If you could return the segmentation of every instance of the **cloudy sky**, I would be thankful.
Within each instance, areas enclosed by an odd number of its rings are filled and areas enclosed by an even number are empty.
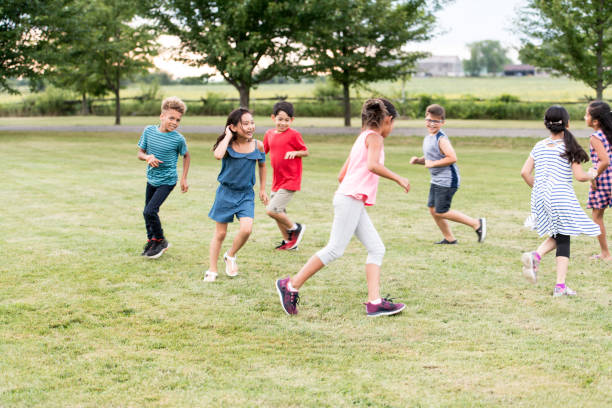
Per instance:
[[[511,49],[508,54],[513,60],[517,60],[517,53],[516,48],[519,43],[515,35],[511,32],[513,20],[516,16],[519,8],[525,5],[526,0],[456,0],[438,13],[438,21],[436,29],[439,33],[436,38],[426,43],[412,44],[408,48],[415,50],[425,50],[430,52],[434,55],[456,55],[463,59],[469,58],[469,52],[466,43],[484,40],[499,40],[505,48]],[[162,57],[157,57],[154,62],[161,69],[171,73],[174,77],[180,77],[200,75],[205,70],[199,70],[174,62],[164,61]],[[164,44],[168,45],[172,43],[171,39],[165,38]]]

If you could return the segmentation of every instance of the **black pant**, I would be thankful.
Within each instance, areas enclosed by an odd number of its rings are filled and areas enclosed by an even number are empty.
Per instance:
[[[570,236],[566,235],[558,234],[553,237],[555,240],[557,245],[556,252],[556,256],[558,257],[560,256],[569,258],[570,256]]]
[[[145,207],[143,213],[144,218],[147,231],[147,235],[148,239],[163,239],[164,237],[160,219],[158,215],[160,207],[169,195],[172,190],[174,189],[175,185],[167,185],[153,186],[147,182]]]

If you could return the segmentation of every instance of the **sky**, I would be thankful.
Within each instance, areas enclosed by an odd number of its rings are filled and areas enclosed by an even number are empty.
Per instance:
[[[465,44],[477,41],[486,40],[499,40],[504,47],[509,49],[508,56],[517,63],[519,39],[511,32],[513,19],[517,16],[519,7],[524,6],[527,0],[455,0],[437,13],[437,25],[436,30],[439,34],[433,39],[427,42],[409,44],[408,49],[412,50],[427,51],[434,55],[441,55],[458,56],[462,59],[469,59],[469,50]],[[164,60],[162,56],[154,58],[155,65],[160,69],[168,72],[175,77],[197,76],[210,71],[206,69],[198,69],[175,62]],[[177,41],[167,36],[162,36],[161,41],[164,46],[178,45]]]

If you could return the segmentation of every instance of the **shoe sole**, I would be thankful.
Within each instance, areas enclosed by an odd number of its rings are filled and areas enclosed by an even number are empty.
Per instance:
[[[399,313],[403,310],[405,309],[406,305],[404,305],[399,309],[397,309],[393,311],[384,312],[380,312],[375,314],[367,314],[368,317],[375,317],[389,315],[393,315]]]
[[[480,238],[478,242],[481,243],[485,241],[487,230],[486,224],[486,220],[487,219],[483,218],[481,220],[481,234]]]
[[[280,281],[280,279],[276,281],[275,285],[277,292],[279,296],[280,303],[282,308],[287,315],[291,315],[285,308],[283,301],[282,291],[281,291],[279,283]]]
[[[169,245],[157,254],[152,256],[145,256],[149,259],[156,259],[160,257],[165,253],[167,249],[171,247],[171,244],[169,243],[167,244]]]
[[[537,276],[535,272],[531,254],[529,253],[523,253],[521,259],[523,266],[523,276],[530,282],[534,284],[537,282]]]
[[[303,224],[302,223],[302,228],[300,233],[294,245],[289,248],[285,248],[288,250],[296,250],[302,238],[306,228],[307,227]]]

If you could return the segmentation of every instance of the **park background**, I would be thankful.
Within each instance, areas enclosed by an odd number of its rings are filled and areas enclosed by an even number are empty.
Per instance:
[[[242,103],[237,88],[190,71],[176,77],[153,68],[152,60],[122,78],[115,94],[107,89],[87,96],[90,111],[82,116],[81,92],[83,59],[68,58],[67,82],[54,75],[40,77],[40,71],[13,71],[0,63],[0,79],[21,94],[0,93],[0,159],[3,163],[0,255],[0,407],[154,406],[371,407],[440,406],[457,407],[612,406],[612,296],[609,266],[588,258],[599,249],[595,238],[581,237],[573,240],[568,284],[579,292],[576,299],[552,299],[554,256],[543,259],[538,283],[532,286],[521,277],[520,253],[534,249],[542,240],[522,225],[530,210],[530,190],[520,178],[520,169],[534,144],[547,135],[541,118],[548,105],[562,102],[571,113],[571,128],[587,149],[589,130],[582,119],[588,102],[597,97],[594,87],[553,69],[533,76],[507,77],[483,69],[477,76],[435,77],[412,75],[359,83],[350,87],[352,127],[345,127],[344,89],[325,74],[296,80],[277,75],[251,89],[249,107],[254,111],[258,135],[274,125],[269,117],[272,104],[285,96],[296,105],[295,129],[302,130],[311,154],[304,161],[304,187],[291,203],[290,215],[308,227],[298,251],[277,253],[272,249],[281,237],[261,205],[256,205],[254,233],[239,255],[240,276],[234,280],[221,275],[213,286],[202,283],[214,223],[206,216],[213,202],[220,165],[210,152],[230,110]],[[343,256],[310,280],[301,293],[300,314],[290,319],[281,311],[274,280],[295,273],[308,257],[327,243],[337,174],[359,130],[359,107],[365,98],[382,95],[392,99],[401,111],[394,134],[385,141],[386,165],[412,182],[408,195],[392,183],[381,179],[379,203],[368,211],[387,247],[381,280],[383,291],[408,306],[399,316],[368,320],[361,302],[366,300],[363,247],[354,239]],[[189,108],[181,123],[192,157],[188,194],[173,193],[160,210],[171,248],[154,263],[139,256],[144,240],[142,214],[146,168],[136,158],[136,144],[143,126],[158,123],[160,99],[173,94],[187,100]],[[486,216],[490,227],[486,242],[479,245],[472,230],[458,226],[453,229],[461,245],[438,248],[439,232],[425,207],[430,178],[424,168],[407,164],[410,157],[421,153],[424,107],[433,102],[443,103],[448,109],[447,131],[458,154],[462,185],[452,204],[473,217]],[[516,64],[522,43],[506,30],[527,1],[499,3],[493,11],[488,1],[440,2],[435,15],[441,30],[409,51],[452,53],[471,60],[466,43],[494,40]],[[54,17],[62,4],[108,10],[122,6],[124,19],[140,1],[7,0],[0,5],[0,28],[17,12],[26,23],[43,10]],[[583,2],[549,2],[572,11],[610,4],[596,0]],[[85,25],[84,37],[114,22],[100,17]],[[575,182],[576,193],[584,208],[589,186]],[[77,41],[57,54],[89,51]],[[92,62],[112,41],[105,40],[88,56]],[[610,61],[610,31],[605,32],[605,61]],[[239,12],[244,4],[267,2],[224,2]],[[121,103],[120,126],[115,125],[117,95]],[[458,34],[461,26],[469,26],[472,37]],[[20,55],[29,56],[29,44],[21,44]],[[0,42],[10,37],[11,29],[0,32]]]

